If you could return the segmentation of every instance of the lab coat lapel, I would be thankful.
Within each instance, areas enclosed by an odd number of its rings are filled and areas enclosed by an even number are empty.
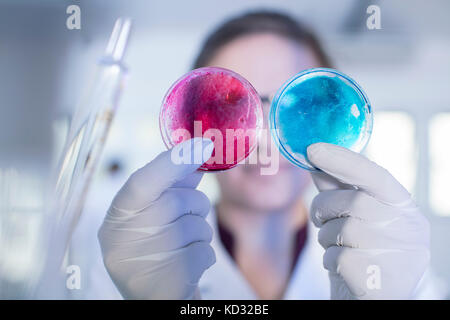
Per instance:
[[[318,229],[308,220],[308,233],[305,245],[298,259],[284,296],[283,299],[292,300],[307,300],[316,299],[321,300],[330,298],[330,291],[328,275],[327,271],[324,268],[322,263],[324,250],[317,241],[317,233]]]
[[[207,219],[213,230],[213,239],[211,243],[216,255],[216,263],[207,270],[204,273],[200,281],[199,286],[202,299],[227,299],[250,300],[257,299],[256,295],[251,288],[222,244],[219,237],[216,216],[214,210],[212,210],[208,216]]]
[[[207,219],[214,231],[213,238],[211,244],[215,251],[216,255],[216,263],[205,272],[200,281],[199,286],[201,294],[203,299],[257,299],[258,297],[245,279],[228,253],[221,243],[218,233],[217,220],[214,210],[212,210]],[[304,247],[297,261],[292,275],[283,299],[329,299],[329,282],[327,273],[322,264],[322,260],[323,250],[317,242],[317,229],[308,221],[308,237]]]

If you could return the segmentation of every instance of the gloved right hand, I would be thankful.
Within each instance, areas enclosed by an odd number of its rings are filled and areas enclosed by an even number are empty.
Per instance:
[[[428,266],[430,257],[429,249],[430,241],[429,223],[404,187],[386,170],[362,155],[342,147],[325,143],[317,143],[308,147],[308,159],[321,171],[313,173],[312,177],[319,191],[318,195],[314,198],[311,209],[311,217],[315,225],[320,228],[319,241],[325,250],[323,261],[325,269],[329,271],[332,299],[408,299],[413,298],[418,284]]]
[[[206,195],[195,189],[203,174],[195,170],[210,158],[213,148],[212,141],[199,138],[194,138],[176,146],[171,150],[162,153],[147,165],[133,173],[115,197],[100,229],[98,235],[105,265],[113,281],[124,298],[129,299],[185,299],[198,298],[197,284],[204,271],[215,263],[215,254],[209,243],[212,238],[212,230],[205,220],[210,208],[210,203]],[[175,164],[173,159],[180,150],[184,150],[183,158],[188,159],[195,155],[202,155],[204,162],[193,164]]]

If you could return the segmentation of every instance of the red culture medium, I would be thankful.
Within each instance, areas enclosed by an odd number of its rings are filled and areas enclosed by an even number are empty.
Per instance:
[[[184,141],[194,137],[210,138],[214,143],[214,150],[210,159],[199,168],[204,171],[214,171],[230,169],[249,156],[256,146],[259,133],[262,126],[262,107],[259,95],[249,82],[241,76],[230,70],[214,67],[207,67],[193,70],[176,81],[168,91],[163,101],[160,116],[160,127],[164,142],[168,149]]]

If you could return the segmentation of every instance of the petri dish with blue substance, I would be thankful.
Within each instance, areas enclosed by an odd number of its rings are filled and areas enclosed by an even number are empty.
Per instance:
[[[366,95],[360,86],[352,79],[346,75],[333,69],[320,68],[306,70],[296,75],[285,83],[278,91],[272,102],[269,118],[269,125],[272,136],[282,154],[292,163],[302,168],[312,171],[318,170],[307,160],[307,147],[313,143],[322,142],[338,145],[360,153],[366,145],[371,135],[373,122],[372,108]]]

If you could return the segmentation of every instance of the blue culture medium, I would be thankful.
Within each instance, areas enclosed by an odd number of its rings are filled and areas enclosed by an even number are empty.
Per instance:
[[[357,152],[361,152],[369,140],[372,130],[372,110],[367,96],[354,80],[336,70],[323,68],[316,68],[307,70],[298,74],[285,83],[279,90],[272,102],[269,120],[272,135],[280,151],[289,161],[298,166],[311,171],[317,170],[307,159],[307,146],[319,142],[324,142],[341,146]]]

